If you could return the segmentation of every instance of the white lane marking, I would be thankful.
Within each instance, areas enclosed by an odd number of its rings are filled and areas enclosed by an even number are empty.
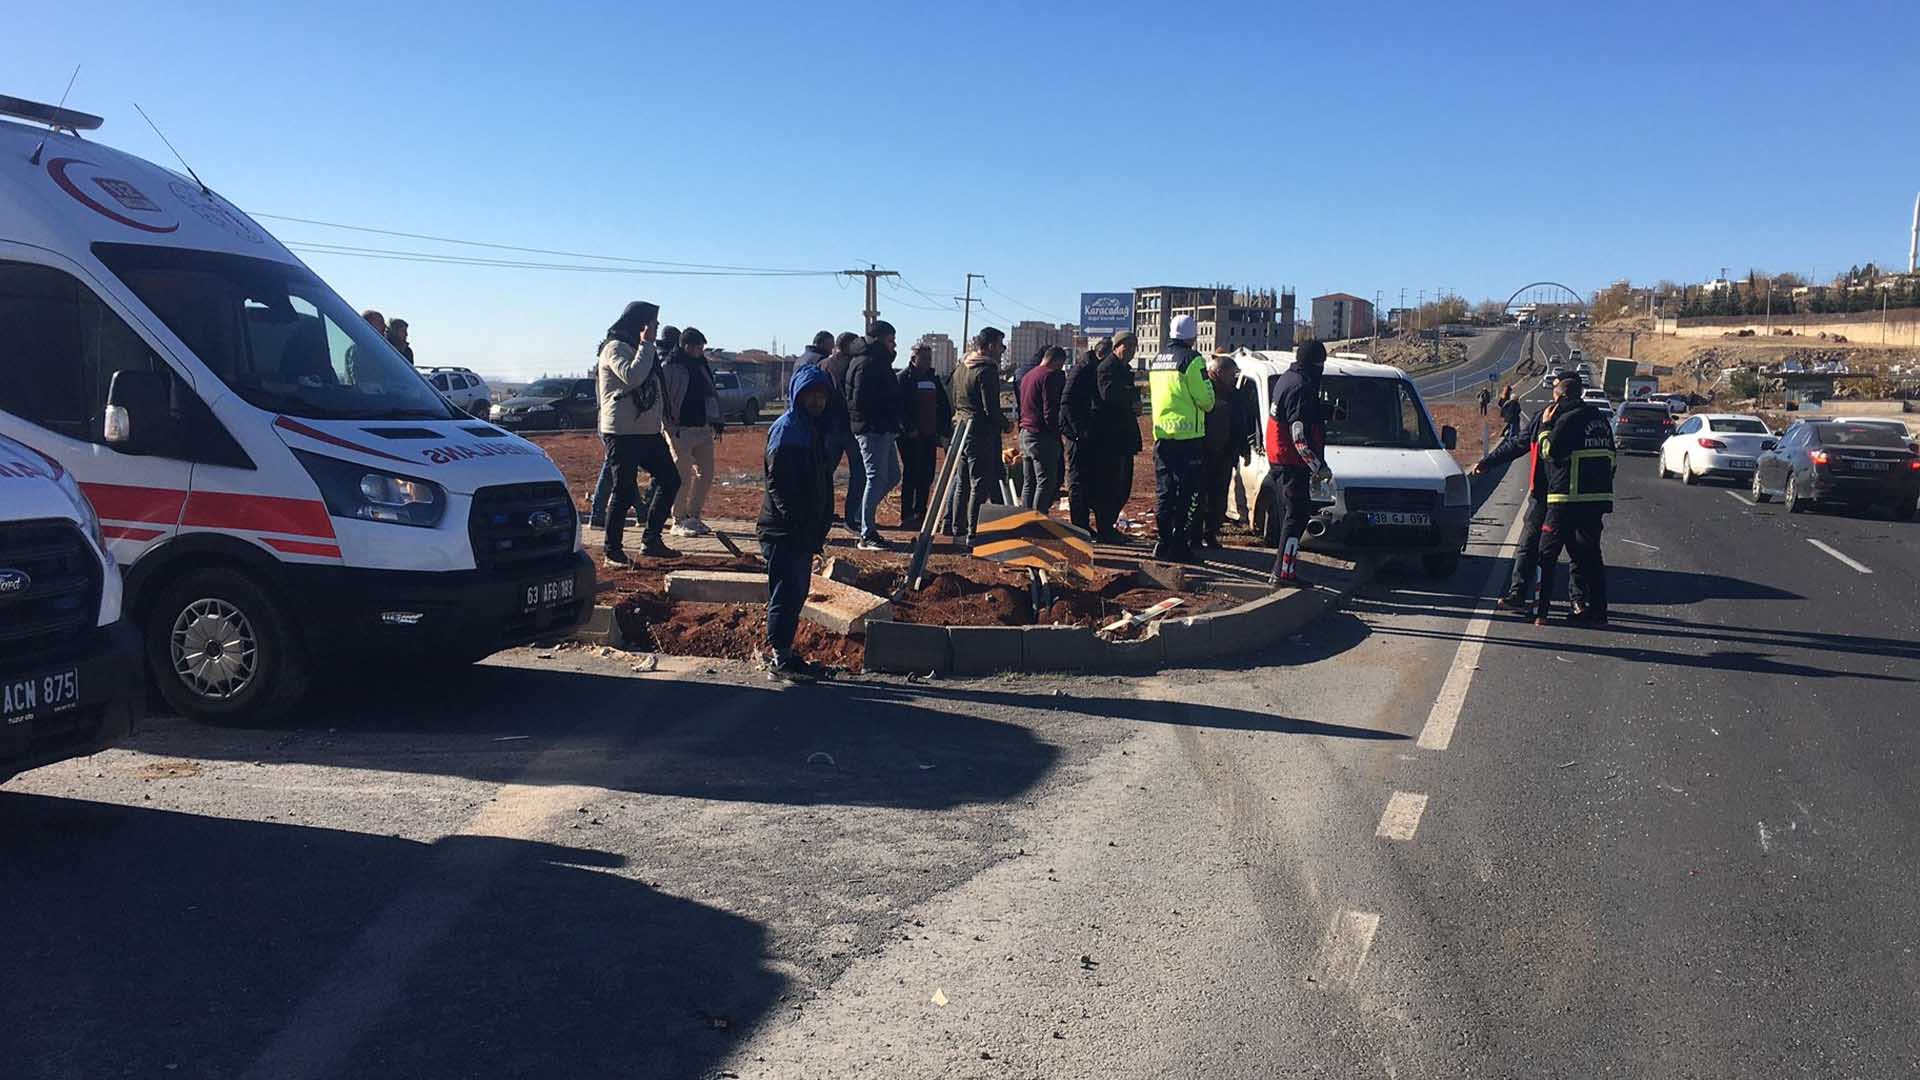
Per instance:
[[[1871,575],[1873,572],[1870,568],[1818,539],[1807,538],[1807,542],[1859,573]]]
[[[1368,954],[1380,920],[1378,913],[1343,910],[1335,916],[1325,948],[1326,963],[1323,969],[1331,982],[1342,982],[1350,984],[1356,982]]]
[[[1661,550],[1653,545],[1631,539],[1623,538],[1618,538],[1621,542],[1641,547],[1649,550],[1656,551]]]
[[[1376,830],[1376,837],[1398,841],[1409,841],[1413,839],[1428,801],[1427,794],[1395,791],[1391,796]]]
[[[1770,853],[1771,847],[1771,835],[1764,822],[1758,822],[1758,837],[1759,843],[1764,853]]]
[[[1484,599],[1467,626],[1450,668],[1417,742],[1421,749],[1446,750],[1450,745],[1474,672],[1477,668],[1484,640],[1491,627],[1491,600]],[[1483,598],[1505,594],[1504,585],[1512,570],[1504,559],[1494,565],[1480,594]],[[1525,513],[1516,513],[1503,544],[1503,550],[1514,547],[1525,523]]]
[[[1751,500],[1747,495],[1731,490],[1726,490],[1723,492],[1730,497],[1743,504],[1749,506],[1755,506],[1760,505]]]

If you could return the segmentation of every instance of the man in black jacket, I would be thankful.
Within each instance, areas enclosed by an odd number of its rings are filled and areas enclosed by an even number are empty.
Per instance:
[[[924,521],[935,476],[936,450],[950,438],[952,430],[952,408],[944,382],[933,369],[931,347],[923,343],[914,346],[908,368],[900,378],[902,398],[902,430],[898,443],[902,471],[901,524],[904,529],[918,529]]]
[[[1101,361],[1096,373],[1095,397],[1090,425],[1098,448],[1094,455],[1091,511],[1097,541],[1112,544],[1130,544],[1132,540],[1117,531],[1116,524],[1132,492],[1135,462],[1143,446],[1139,422],[1139,392],[1132,364],[1138,344],[1136,335],[1130,330],[1115,337],[1110,355]]]
[[[1605,569],[1601,548],[1604,515],[1612,510],[1615,457],[1612,426],[1602,412],[1580,400],[1582,382],[1577,372],[1569,371],[1556,383],[1556,409],[1540,445],[1547,486],[1547,513],[1541,528],[1540,585],[1536,598],[1535,625],[1545,625],[1550,610],[1557,559],[1564,546],[1572,562],[1573,594],[1585,602],[1576,601],[1568,621],[1575,625],[1604,626],[1608,617]]]
[[[1066,466],[1070,520],[1078,528],[1091,531],[1094,459],[1098,452],[1098,441],[1093,430],[1092,420],[1097,392],[1098,365],[1111,353],[1111,340],[1103,338],[1095,342],[1069,373],[1062,403],[1062,427],[1066,440]]]
[[[793,649],[801,611],[809,594],[813,557],[823,550],[832,515],[834,458],[830,458],[825,419],[833,391],[830,376],[818,365],[801,365],[790,383],[788,411],[771,426],[765,458],[765,486],[757,530],[768,571],[767,642],[770,651],[765,663],[771,678],[810,683],[831,673],[827,668],[799,656]]]
[[[891,549],[879,532],[877,512],[880,503],[899,483],[901,473],[896,441],[901,428],[901,399],[899,383],[894,372],[896,331],[890,323],[876,320],[849,363],[846,380],[850,427],[859,451],[864,481],[860,503],[849,503],[849,514],[859,511],[858,518],[849,521],[862,550],[882,551]]]

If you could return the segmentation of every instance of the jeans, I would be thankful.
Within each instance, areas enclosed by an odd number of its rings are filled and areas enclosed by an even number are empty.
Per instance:
[[[612,494],[614,483],[614,465],[610,449],[603,457],[603,463],[590,499],[590,510],[589,523],[604,523],[607,506]]]
[[[1509,596],[1524,600],[1530,596],[1535,585],[1539,567],[1541,529],[1546,517],[1547,507],[1545,500],[1530,497],[1526,506],[1523,529],[1518,540],[1508,592]],[[1582,596],[1577,581],[1572,593],[1574,600],[1580,600]]]
[[[763,541],[760,546],[768,568],[767,643],[778,659],[791,654],[802,610],[810,590],[813,553],[790,541]]]
[[[857,524],[864,508],[865,468],[857,441],[846,444],[844,454],[848,470],[848,484],[843,519],[849,529],[857,530]]]
[[[1019,436],[1019,445],[1022,457],[1022,482],[1021,501],[1027,508],[1049,513],[1057,500],[1063,477],[1061,440],[1058,434],[1022,430]]]
[[[971,431],[965,446],[956,445],[949,452],[962,454],[957,467],[955,481],[956,489],[953,502],[954,532],[970,542],[977,526],[980,506],[989,502],[1000,503],[1002,498],[999,491],[1002,469],[998,437]]]
[[[898,442],[902,473],[901,506],[901,525],[906,528],[919,528],[928,512],[931,489],[936,476],[935,461],[936,439],[921,437],[901,437]]]
[[[1202,453],[1201,439],[1172,440],[1166,439],[1155,442],[1157,547],[1165,553],[1185,554],[1189,547],[1190,523],[1194,499],[1197,492]]]
[[[639,501],[636,472],[643,469],[649,473],[653,487],[645,521],[645,539],[650,542],[658,541],[680,486],[680,478],[664,436],[657,434],[631,434],[627,435],[603,435],[614,470],[614,482],[606,522],[605,545],[608,551],[621,550],[627,514]]]
[[[673,516],[676,522],[684,526],[689,520],[700,520],[714,477],[715,435],[710,427],[670,429],[667,436],[674,460],[683,482],[673,504]]]
[[[862,463],[863,475],[863,492],[859,519],[848,523],[860,537],[878,534],[877,511],[881,502],[900,482],[901,472],[896,433],[868,433],[855,436]]]

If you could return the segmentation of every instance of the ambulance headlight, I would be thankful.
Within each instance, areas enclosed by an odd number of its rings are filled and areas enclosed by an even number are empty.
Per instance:
[[[395,474],[337,459],[296,451],[295,456],[314,480],[332,516],[421,527],[435,527],[445,516],[447,497],[444,488],[429,480]]]

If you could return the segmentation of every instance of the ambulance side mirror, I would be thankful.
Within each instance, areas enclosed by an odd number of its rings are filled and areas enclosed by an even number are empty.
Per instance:
[[[1444,448],[1450,451],[1456,449],[1458,440],[1457,430],[1452,426],[1443,426],[1441,433],[1441,440]]]
[[[115,372],[108,391],[102,434],[107,444],[117,449],[133,453],[143,453],[167,445],[173,422],[169,399],[169,375],[160,371],[130,369]]]

